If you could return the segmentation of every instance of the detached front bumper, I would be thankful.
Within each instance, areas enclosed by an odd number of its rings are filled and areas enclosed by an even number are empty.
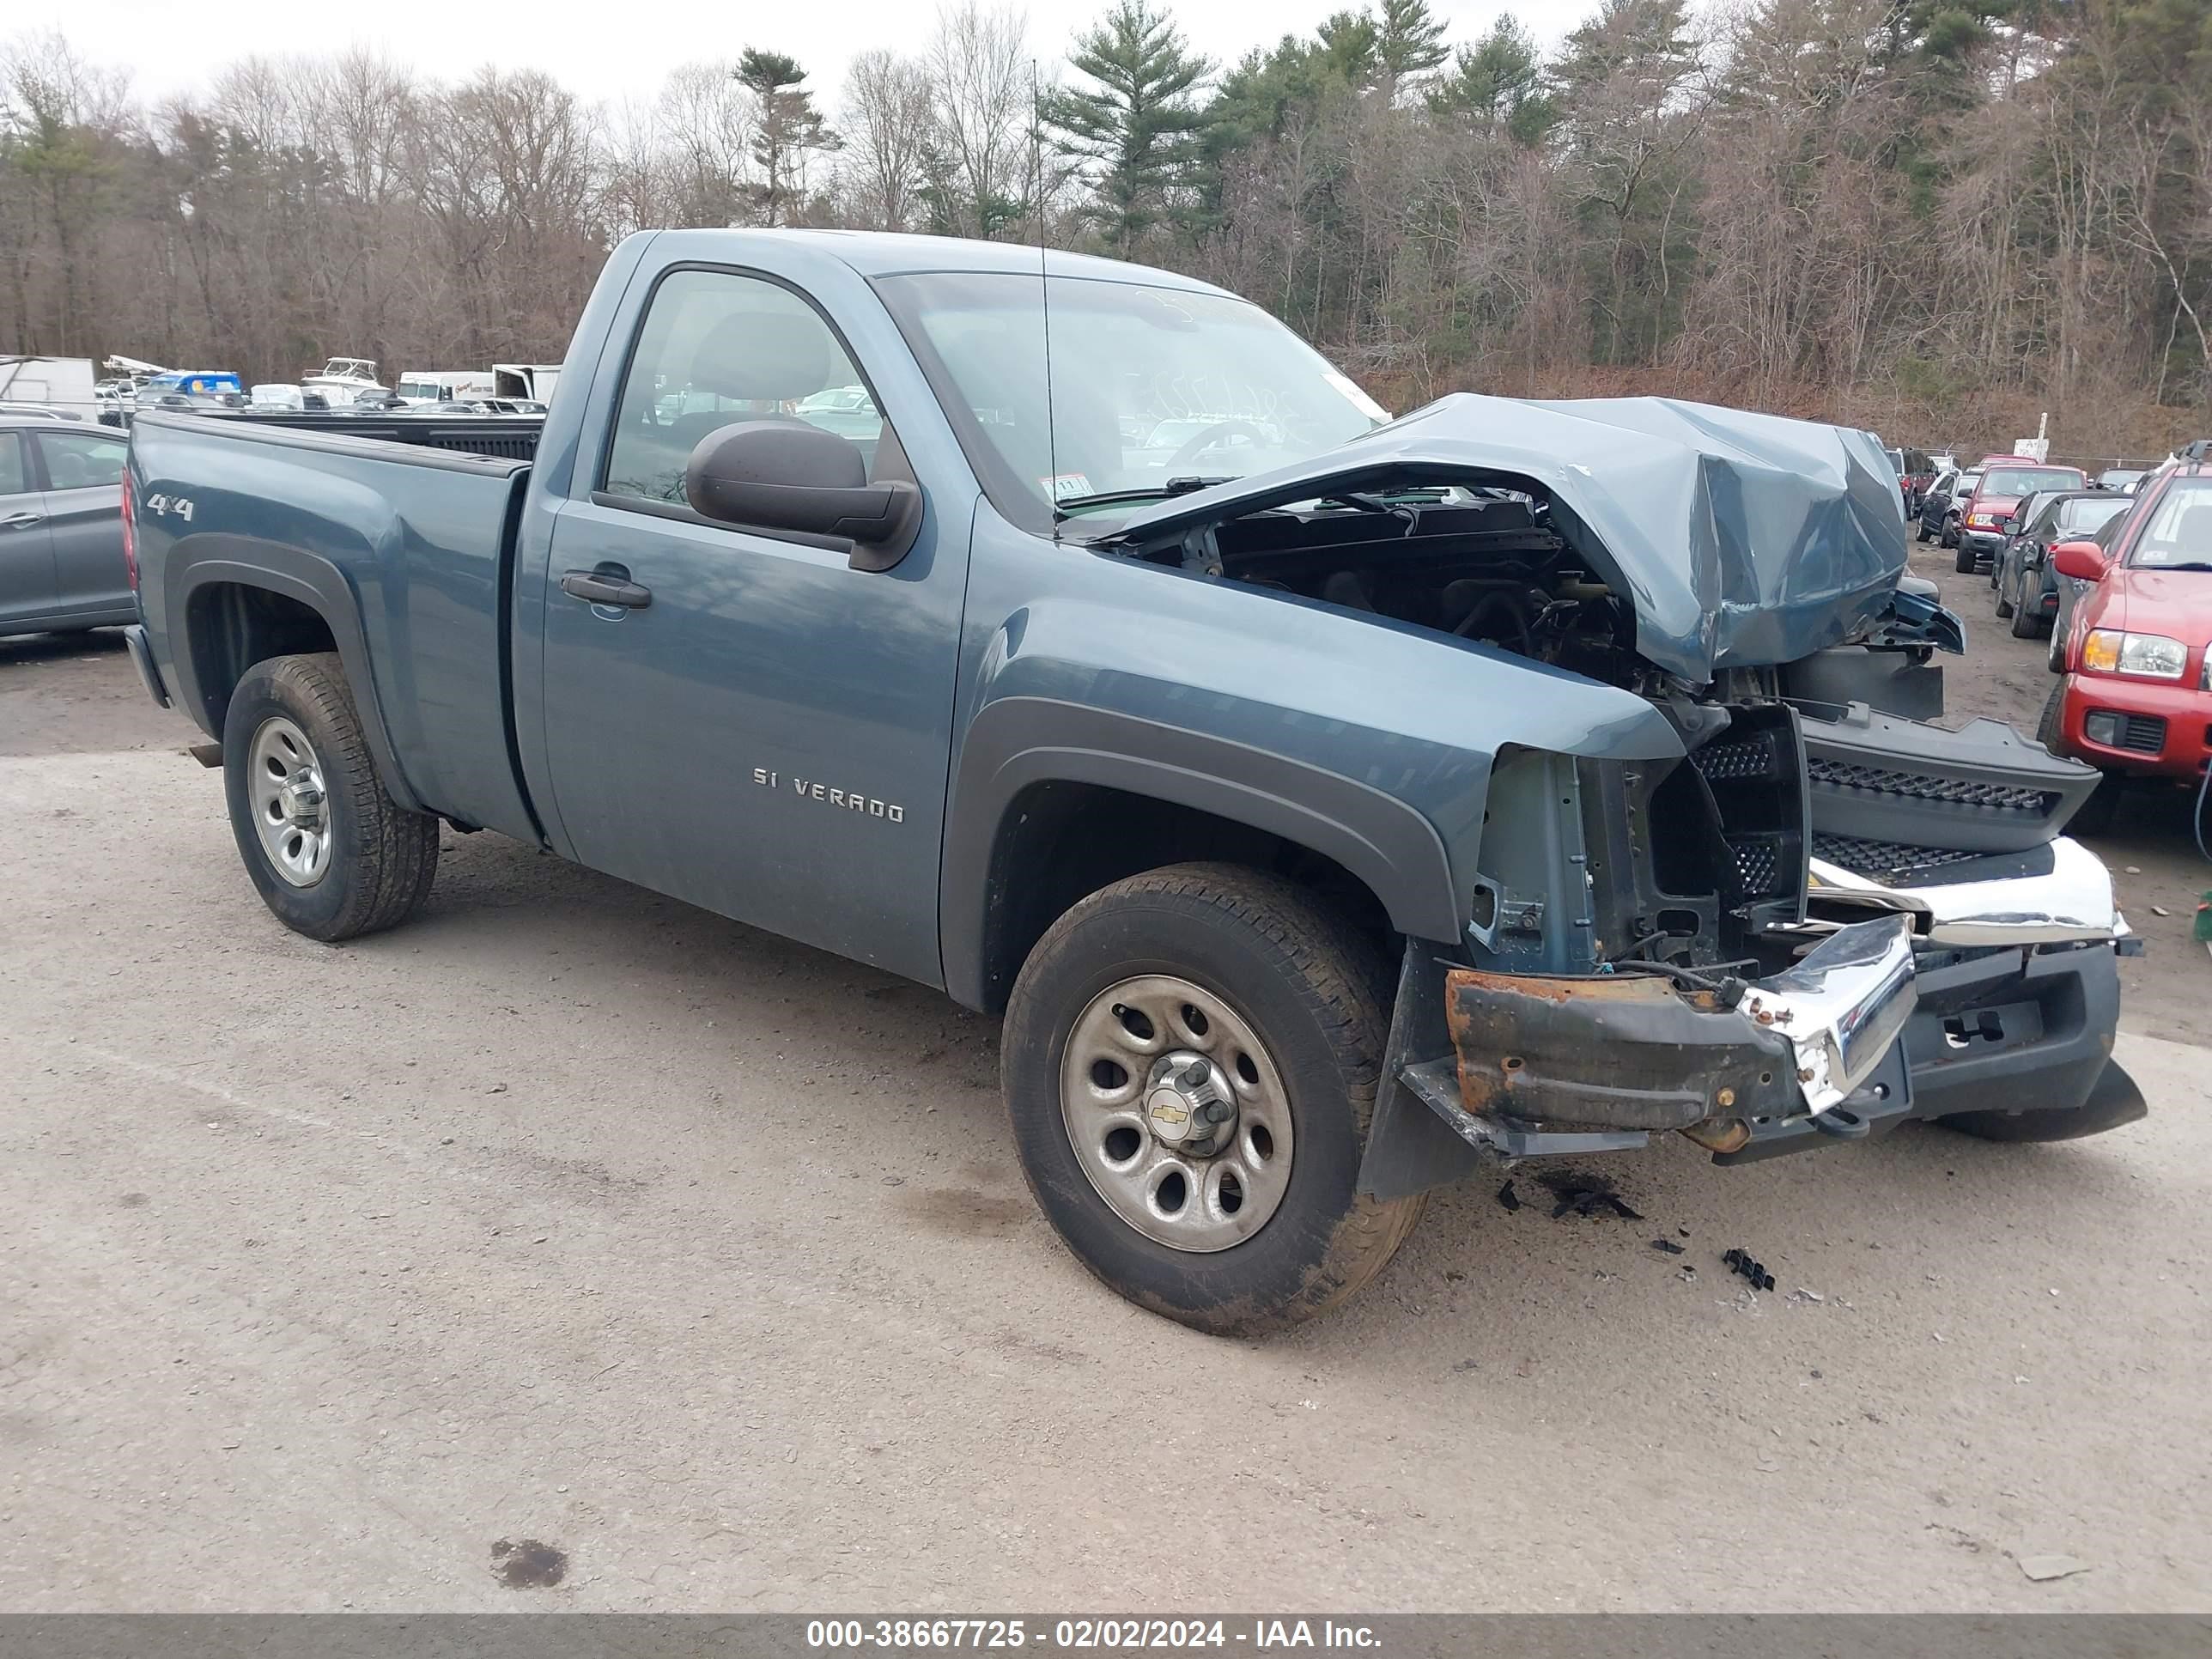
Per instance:
[[[2005,532],[1962,527],[1959,535],[1959,544],[1978,559],[1992,558],[2002,552],[2008,538]]]
[[[1753,1123],[1836,1111],[1871,1078],[1916,1007],[1911,922],[1902,915],[1856,922],[1832,933],[1787,972],[1742,987],[1732,1003],[1719,990],[1643,972],[1581,977],[1526,976],[1458,967],[1446,972],[1445,1010],[1457,1057],[1461,1098],[1471,1113],[1556,1129],[1689,1130],[1710,1124],[1744,1126],[1716,1131],[1718,1139],[1742,1141]]]
[[[2094,855],[2063,837],[2033,852],[1964,860],[1920,887],[1888,886],[1816,860],[1806,955],[1785,972],[1732,988],[1648,972],[1571,976],[1507,974],[1437,962],[1408,950],[1399,1017],[1408,1032],[1428,1005],[1449,1031],[1449,1055],[1398,1066],[1379,1101],[1363,1189],[1389,1196],[1472,1172],[1482,1159],[1637,1149],[1662,1131],[1679,1131],[1730,1164],[1886,1132],[1901,1121],[1969,1111],[2039,1111],[2078,1109],[2109,1079],[2119,1000],[2117,957],[2137,946],[2114,902],[2111,878]],[[1407,1131],[1413,1115],[1429,1118],[1428,1131]]]

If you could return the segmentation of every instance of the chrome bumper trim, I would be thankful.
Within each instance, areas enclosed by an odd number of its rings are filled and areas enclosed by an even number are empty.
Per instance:
[[[1911,920],[1896,914],[1841,927],[1786,971],[1753,984],[1744,995],[1739,1012],[1786,1035],[1796,1051],[1799,1089],[1809,1111],[1817,1115],[1840,1104],[1863,1085],[1893,1045],[1917,1005]]]

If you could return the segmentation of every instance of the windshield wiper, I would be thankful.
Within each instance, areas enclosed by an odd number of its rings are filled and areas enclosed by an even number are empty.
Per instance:
[[[1235,481],[1236,474],[1218,477],[1180,477],[1169,479],[1161,487],[1101,493],[1061,498],[1054,505],[1056,517],[1068,517],[1066,508],[1169,499],[1212,486]]]

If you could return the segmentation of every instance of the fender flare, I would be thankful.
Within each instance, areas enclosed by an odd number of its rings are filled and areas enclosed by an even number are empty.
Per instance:
[[[318,612],[331,631],[380,780],[394,802],[406,811],[423,810],[401,769],[383,714],[356,594],[337,566],[322,556],[287,544],[220,532],[180,541],[167,557],[164,597],[165,619],[177,701],[210,736],[221,740],[221,722],[199,681],[189,620],[192,597],[204,587],[228,584],[269,591],[301,602]]]
[[[1011,695],[987,704],[972,722],[962,749],[947,815],[940,898],[942,950],[947,991],[965,1006],[982,1008],[988,1001],[986,950],[994,859],[1006,812],[1024,789],[1046,781],[1092,784],[1187,806],[1271,834],[1334,860],[1376,893],[1398,933],[1438,941],[1456,941],[1464,921],[1446,848],[1431,823],[1406,803],[1358,780],[1222,737],[1051,698]]]

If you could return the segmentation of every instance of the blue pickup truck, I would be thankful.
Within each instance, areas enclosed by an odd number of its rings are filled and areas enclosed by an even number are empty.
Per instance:
[[[2128,932],[2101,865],[2060,831],[2095,777],[1984,721],[1950,732],[1908,719],[1957,623],[1900,584],[1905,526],[1893,467],[1871,434],[1656,399],[1544,404],[1457,394],[1395,421],[1297,336],[1233,295],[1159,270],[995,245],[828,232],[641,233],[611,255],[541,423],[144,415],[133,425],[125,500],[142,622],[130,643],[149,689],[206,731],[247,875],[286,927],[337,941],[405,921],[431,893],[441,826],[490,830],[1000,1012],[1010,1128],[1039,1205],[1088,1268],[1135,1303],[1210,1332],[1262,1331],[1329,1308],[1384,1266],[1436,1186],[1518,1159],[1626,1152],[1679,1132],[1727,1163],[1857,1140],[1919,1117],[1999,1139],[2063,1139],[2140,1117],[2141,1095],[2109,1057]]]

